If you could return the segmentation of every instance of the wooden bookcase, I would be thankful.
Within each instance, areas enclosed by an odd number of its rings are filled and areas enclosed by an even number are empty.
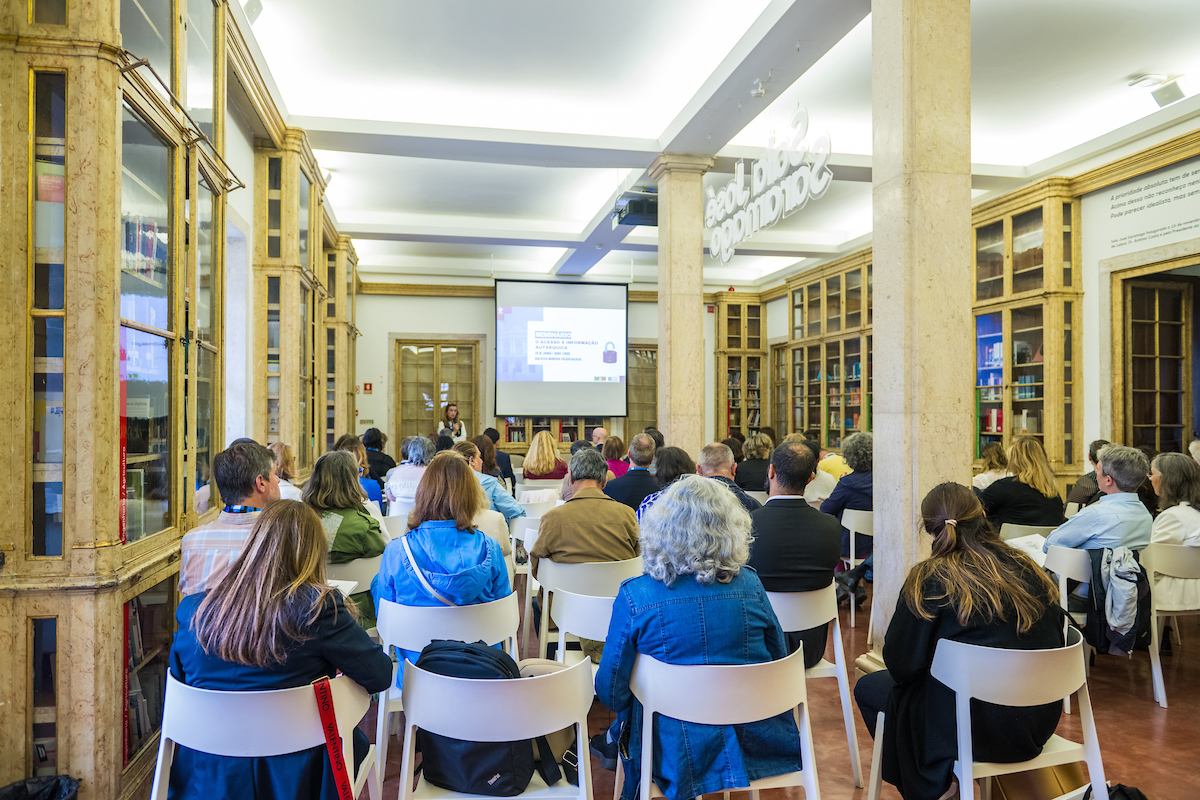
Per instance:
[[[525,454],[534,436],[541,431],[548,431],[554,436],[560,452],[569,454],[572,443],[581,439],[590,440],[592,428],[601,427],[611,430],[611,419],[606,417],[557,417],[536,416],[532,417],[496,417],[496,427],[500,434],[500,440],[497,444],[498,448],[511,454]]]
[[[736,429],[748,436],[758,431],[766,422],[763,416],[765,410],[769,410],[768,393],[768,353],[766,345],[766,305],[757,294],[721,292],[716,294],[717,327],[716,332],[716,438],[723,439]]]

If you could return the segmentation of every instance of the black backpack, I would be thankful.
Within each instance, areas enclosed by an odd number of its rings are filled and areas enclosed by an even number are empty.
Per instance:
[[[417,746],[421,753],[424,778],[432,784],[451,791],[492,796],[515,796],[525,791],[536,769],[548,785],[554,785],[562,776],[545,737],[513,742],[468,742],[418,730]],[[480,642],[470,643],[448,640],[434,640],[422,651],[415,665],[429,672],[452,677],[483,679],[521,678],[518,665],[507,653]],[[535,742],[541,759],[535,762],[534,752]]]
[[[1109,800],[1148,800],[1144,794],[1138,789],[1120,784],[1116,784],[1108,787],[1109,792],[1108,794]],[[1092,790],[1090,786],[1084,796],[1083,800],[1091,800],[1092,796]]]

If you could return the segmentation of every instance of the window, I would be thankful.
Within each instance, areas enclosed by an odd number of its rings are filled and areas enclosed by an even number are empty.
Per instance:
[[[1184,435],[1184,421],[1190,419],[1191,358],[1190,311],[1192,304],[1192,291],[1190,285],[1173,285],[1165,283],[1126,283],[1126,322],[1127,427],[1130,445],[1136,447],[1147,445],[1158,451],[1182,452],[1188,440]]]
[[[626,434],[625,439],[626,443],[637,433],[648,427],[657,427],[657,345],[630,347],[628,354],[628,409],[625,427]]]
[[[38,776],[52,776],[58,773],[57,764],[57,701],[56,680],[58,672],[57,663],[57,617],[30,618],[30,667],[32,678],[32,690],[31,697],[33,705],[31,762],[28,774]]]
[[[266,280],[267,286],[267,370],[266,388],[267,410],[267,444],[280,441],[281,356],[281,323],[280,319],[281,299],[281,276],[268,276]]]
[[[214,137],[215,58],[214,53],[214,43],[216,12],[211,0],[190,0],[187,4],[187,42],[186,101],[188,113],[211,142]]]
[[[477,343],[471,343],[429,341],[423,342],[401,341],[398,345],[398,407],[396,417],[399,436],[426,435],[441,428],[444,407],[452,401],[456,406],[469,438],[483,430],[476,415],[477,377]]]
[[[152,68],[168,86],[172,86],[172,40],[173,20],[171,0],[120,0],[120,29],[122,46],[139,58],[147,60]],[[147,76],[149,84],[158,92],[165,93],[159,82]]]

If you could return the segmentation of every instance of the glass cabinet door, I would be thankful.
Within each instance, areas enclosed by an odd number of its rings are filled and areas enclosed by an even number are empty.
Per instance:
[[[806,290],[807,296],[807,336],[814,337],[821,335],[821,323],[823,316],[823,309],[821,287],[821,283],[817,282],[809,285]]]
[[[1030,435],[1042,439],[1044,431],[1043,420],[1044,389],[1043,320],[1043,306],[1037,305],[1014,309],[1011,314],[1012,355],[1010,384],[1012,416],[1010,428],[1014,436]]]
[[[861,270],[853,270],[846,273],[845,278],[845,324],[847,329],[857,328],[862,325],[862,277]]]
[[[805,377],[804,347],[792,349],[792,432],[801,433],[807,429],[808,425],[805,416],[806,399],[807,397]]]
[[[750,304],[746,306],[746,321],[745,344],[746,349],[755,350],[760,349],[761,345],[761,306],[756,304]]]
[[[1039,207],[1013,217],[1012,224],[1012,293],[1038,290],[1043,287],[1044,240],[1043,209]]]
[[[1002,220],[975,230],[976,272],[976,300],[980,301],[1002,297],[1004,289],[1003,280],[1004,250],[1004,224]]]
[[[1002,442],[1004,430],[1003,409],[1003,335],[1002,312],[976,316],[977,367],[976,410],[978,439],[976,457],[980,457],[980,452],[990,442]]]
[[[1131,446],[1151,446],[1160,451],[1182,452],[1185,445],[1184,422],[1185,387],[1190,387],[1191,379],[1184,350],[1185,310],[1191,306],[1189,287],[1135,286],[1129,289],[1130,329],[1129,357]]]
[[[792,324],[792,339],[799,339],[805,337],[804,312],[805,310],[802,289],[798,289],[791,292],[791,297],[793,317]]]
[[[727,361],[727,414],[726,425],[727,431],[739,430],[742,426],[742,389],[743,385],[742,366],[742,358],[738,356],[728,356]]]
[[[827,417],[825,421],[826,433],[826,446],[830,448],[840,447],[842,435],[842,425],[841,342],[830,342],[825,344],[825,365],[826,379]]]
[[[856,337],[843,342],[844,407],[843,427],[847,434],[864,429],[860,424],[863,420],[861,340]]]
[[[807,409],[806,430],[814,431],[819,438],[824,427],[824,399],[822,383],[822,360],[821,353],[822,349],[820,345],[811,345],[806,348],[806,370],[808,383],[807,396]]]
[[[728,349],[742,349],[742,306],[735,304],[730,304],[726,306],[726,336],[727,340],[726,345]]]
[[[755,430],[761,426],[761,357],[749,356],[745,360],[746,364],[745,385],[745,401],[744,405],[746,426],[751,430]]]
[[[834,333],[842,330],[842,310],[841,275],[826,279],[825,322],[825,329],[827,333]]]

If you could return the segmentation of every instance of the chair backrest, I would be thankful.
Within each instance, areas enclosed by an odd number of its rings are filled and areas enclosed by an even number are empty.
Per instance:
[[[547,489],[552,489],[557,492],[561,492],[562,483],[562,479],[531,479],[523,477],[518,481],[516,498],[520,499],[522,491],[533,491]]]
[[[515,636],[519,625],[520,610],[516,592],[487,603],[452,607],[442,606],[420,607],[402,605],[388,600],[380,600],[376,628],[385,649],[392,646],[418,653],[434,639],[445,639],[469,642],[483,641],[489,644],[501,642]]]
[[[402,698],[406,724],[429,732],[462,740],[481,742],[516,741],[541,736],[573,726],[586,718],[592,704],[594,691],[590,659],[568,668],[536,677],[492,680],[455,678],[427,672],[405,660]]]
[[[825,624],[838,618],[836,587],[833,583],[823,589],[799,592],[767,592],[768,599],[784,631],[804,631]],[[557,604],[555,611],[557,620]]]
[[[410,513],[415,507],[415,503],[408,503],[397,501],[389,504],[388,515],[389,518],[398,518],[406,522]]]
[[[515,517],[510,520],[509,524],[511,537],[519,541],[525,541],[529,536],[529,531],[536,532],[540,525],[540,518],[526,516],[522,517]]]
[[[540,519],[546,512],[553,510],[556,506],[556,500],[551,499],[538,502],[520,502],[521,506],[525,509],[527,517],[536,519]]]
[[[1042,526],[1020,525],[1009,523],[1004,523],[1001,525],[1000,536],[1001,540],[1008,541],[1006,540],[1032,535],[1039,535],[1045,538],[1056,529],[1056,526]]]
[[[732,725],[760,721],[794,709],[807,701],[803,647],[782,660],[748,665],[668,665],[644,654],[637,654],[630,682],[631,691],[643,703],[645,714],[658,713],[683,721],[712,725]]]
[[[1080,510],[1081,504],[1077,502],[1068,502],[1065,506],[1064,517],[1069,519]]]
[[[213,755],[236,757],[266,757],[305,750],[325,743],[314,691],[311,685],[270,691],[219,691],[186,686],[168,672],[161,735],[179,745]],[[369,708],[371,696],[349,677],[342,676],[331,680],[331,690],[340,734],[345,741]]]
[[[756,500],[761,504],[766,504],[768,497],[768,493],[764,491],[747,491],[746,494]]]
[[[399,516],[394,516],[390,515],[384,518],[383,523],[383,527],[386,533],[385,538],[394,539],[400,538],[408,532],[408,517],[407,512],[403,515]]]
[[[973,645],[946,639],[938,642],[930,672],[932,677],[962,696],[1000,705],[1022,707],[1043,705],[1062,700],[1078,690],[1086,681],[1082,633],[1077,629],[1069,626],[1066,646],[1042,650],[1018,650]]]
[[[612,610],[614,598],[579,594],[558,589],[553,594],[553,612],[554,620],[561,632],[596,641],[603,641],[607,636]]]
[[[842,514],[841,523],[850,533],[873,536],[873,512],[853,509],[845,509]]]
[[[355,581],[359,584],[356,591],[360,592],[369,590],[370,585],[379,572],[382,559],[382,555],[369,558],[361,558],[342,564],[326,564],[327,577],[332,580],[340,580]]]
[[[556,562],[545,559],[538,561],[537,580],[547,591],[555,591],[560,588],[584,595],[615,597],[623,580],[643,575],[643,563],[641,555],[622,561],[576,563],[572,564]]]
[[[1091,560],[1087,551],[1083,550],[1052,545],[1047,550],[1044,567],[1063,578],[1090,584],[1092,577]]]
[[[1177,578],[1200,579],[1200,547],[1153,543],[1141,552],[1141,561],[1152,578],[1154,574]]]

